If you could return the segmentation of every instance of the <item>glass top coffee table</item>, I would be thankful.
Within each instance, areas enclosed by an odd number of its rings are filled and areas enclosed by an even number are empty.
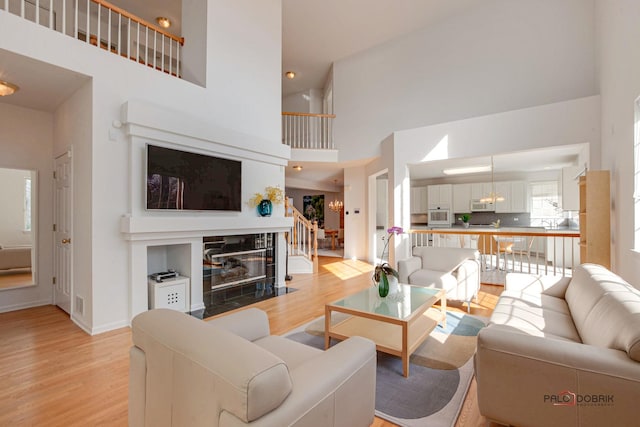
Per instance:
[[[362,336],[375,342],[378,351],[401,357],[403,365],[403,373],[406,378],[409,374],[409,357],[439,323],[446,327],[446,293],[441,289],[427,288],[403,284],[399,284],[400,294],[379,298],[377,287],[371,287],[325,306],[325,349],[329,348],[332,338],[342,340],[352,336]],[[347,313],[349,317],[333,324],[331,320],[332,312]],[[439,300],[440,308],[432,307]]]

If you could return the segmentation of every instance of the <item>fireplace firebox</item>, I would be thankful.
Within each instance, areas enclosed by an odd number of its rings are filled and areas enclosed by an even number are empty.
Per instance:
[[[261,233],[253,234],[226,236],[203,237],[203,299],[207,307],[218,303],[223,304],[230,300],[250,294],[254,296],[258,293],[272,292],[276,283],[276,233]]]

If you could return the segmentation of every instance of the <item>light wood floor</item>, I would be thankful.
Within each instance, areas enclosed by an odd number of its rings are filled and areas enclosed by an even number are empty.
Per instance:
[[[36,308],[0,314],[0,426],[9,426],[127,426],[128,376],[128,351],[131,344],[130,328],[123,328],[95,336],[89,336],[72,323],[64,312],[53,306],[45,306]],[[296,275],[288,285],[298,291],[254,304],[268,313],[272,334],[281,334],[324,314],[324,303],[333,301],[371,285],[370,279],[372,266],[363,262],[321,257],[320,273],[313,275]],[[456,426],[485,426],[487,421],[478,412],[474,380]],[[471,313],[489,316],[503,287],[482,285],[478,303],[473,305]],[[372,426],[386,427],[395,425],[377,418]],[[449,303],[449,310],[467,310],[456,303]]]

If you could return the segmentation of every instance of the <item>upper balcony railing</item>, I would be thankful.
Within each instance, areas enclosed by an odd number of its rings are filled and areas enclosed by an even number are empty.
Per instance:
[[[67,35],[110,52],[130,59],[169,74],[181,77],[180,50],[184,43],[184,39],[176,36],[122,9],[103,0],[32,0],[0,0],[0,9]]]
[[[304,149],[335,150],[333,138],[333,120],[336,116],[332,114],[316,114],[304,113],[282,112],[282,127],[283,143],[294,149]]]

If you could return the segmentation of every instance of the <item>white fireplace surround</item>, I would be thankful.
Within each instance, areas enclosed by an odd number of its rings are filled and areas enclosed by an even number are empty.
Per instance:
[[[130,318],[148,309],[148,275],[159,270],[176,269],[183,276],[190,277],[190,311],[204,308],[202,290],[202,245],[204,236],[217,236],[260,233],[278,233],[277,251],[276,286],[285,286],[284,280],[286,259],[284,233],[290,230],[293,224],[292,218],[284,216],[284,206],[274,206],[272,217],[259,217],[254,207],[247,202],[255,192],[263,192],[266,185],[275,185],[284,188],[284,169],[290,156],[290,148],[277,141],[265,141],[257,137],[219,128],[184,114],[144,103],[131,101],[123,105],[122,118],[130,145],[130,185],[129,212],[121,217],[120,230],[124,239],[128,242],[129,258],[129,284]],[[228,158],[242,161],[242,197],[244,201],[241,212],[187,212],[149,211],[145,209],[146,173],[145,148],[148,143],[165,147]]]

